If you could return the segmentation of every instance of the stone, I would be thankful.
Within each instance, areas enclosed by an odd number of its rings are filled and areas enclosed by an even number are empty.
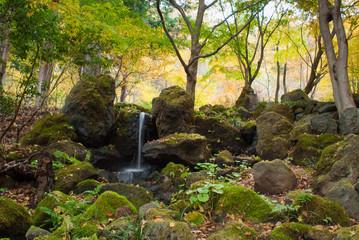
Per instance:
[[[20,139],[20,143],[25,146],[32,145],[36,144],[42,146],[47,146],[53,143],[68,139],[75,140],[78,138],[75,132],[69,122],[69,120],[65,114],[50,113],[38,121],[34,126],[31,131],[27,132],[25,136]]]
[[[281,101],[284,102],[289,102],[304,101],[308,101],[309,99],[308,95],[301,89],[297,89],[286,93],[281,96]]]
[[[94,179],[87,179],[83,181],[82,181],[77,184],[75,189],[73,190],[74,194],[80,194],[85,192],[86,191],[92,191],[98,187],[100,185],[102,185],[99,182]]]
[[[291,132],[290,133],[290,140],[294,142],[298,141],[299,136],[305,133],[309,134],[312,133],[311,124],[311,118],[314,116],[312,115],[306,115],[306,116],[302,118],[298,121],[294,123],[294,126]]]
[[[354,226],[342,228],[338,229],[335,233],[334,240],[359,240],[359,225],[352,225]]]
[[[328,112],[323,114],[317,115],[312,118],[311,119],[311,124],[313,133],[317,134],[330,133],[334,134],[337,133],[338,124],[337,123]]]
[[[233,154],[238,155],[244,151],[247,146],[241,138],[241,133],[239,129],[234,127],[230,125],[225,121],[219,118],[213,117],[205,117],[198,115],[195,118],[195,127],[194,131],[199,134],[206,137],[208,143],[211,149],[211,153],[218,153],[223,150],[227,150]]]
[[[64,141],[53,143],[44,149],[44,151],[48,152],[51,157],[52,162],[53,161],[59,161],[62,163],[67,164],[69,163],[68,159],[60,158],[56,158],[54,155],[55,152],[58,151],[65,153],[71,158],[75,158],[77,160],[81,161],[85,161],[87,156],[89,152],[82,144],[69,140],[65,140],[67,141]]]
[[[28,230],[25,235],[26,239],[27,240],[33,240],[38,237],[44,237],[50,235],[50,232],[46,230],[32,225]]]
[[[190,131],[194,122],[194,104],[193,100],[189,94],[185,90],[178,86],[175,86],[164,89],[160,94],[159,97],[152,99],[152,108],[153,114],[156,119],[156,124],[158,132],[159,137],[164,137],[168,135],[176,133],[176,132],[181,133]]]
[[[68,118],[75,131],[78,136],[80,142],[89,147],[99,147],[104,145],[108,141],[107,137],[111,129],[114,124],[115,118],[113,110],[113,103],[115,96],[115,81],[112,77],[105,75],[94,78],[84,78],[77,82],[66,98],[64,107],[62,108],[60,112],[65,114]]]
[[[225,150],[226,151],[221,151],[216,157],[214,163],[218,165],[219,167],[228,166],[233,166],[235,163],[232,155],[229,151]]]
[[[240,95],[236,101],[235,106],[238,107],[243,107],[248,110],[251,111],[253,111],[256,107],[258,102],[258,98],[257,95],[251,87],[252,86],[245,86],[242,90],[242,91]]]
[[[108,171],[117,171],[122,167],[127,165],[128,167],[128,163],[123,160],[123,155],[122,155],[114,148],[110,146],[105,146],[96,149],[92,149],[91,152],[90,162],[94,167],[104,169]]]
[[[10,238],[16,240],[20,240],[24,239],[26,233],[32,224],[32,219],[29,213],[24,206],[10,199],[6,198],[0,198],[0,238]]]
[[[349,217],[353,218],[354,219],[359,220],[359,193],[355,190],[353,185],[346,181],[342,180],[333,187],[326,195],[327,198],[331,200],[336,202],[345,208],[348,213]]]
[[[153,202],[149,203],[147,203],[140,207],[139,210],[139,216],[143,218],[146,218],[147,216],[146,214],[149,209],[152,208],[159,208],[158,204]]]
[[[266,160],[283,159],[287,157],[290,146],[289,135],[293,127],[290,121],[285,117],[277,113],[273,112],[263,112],[257,120],[257,133],[258,139],[257,143],[256,148],[257,155]]]
[[[255,184],[254,187],[255,191],[264,194],[279,194],[291,190],[295,188],[297,184],[297,180],[296,176],[292,170],[281,160],[277,159],[272,161],[263,161],[258,163],[253,166],[253,171]]]
[[[261,114],[262,115],[263,115],[268,112],[274,112],[278,114],[287,118],[290,123],[293,123],[294,119],[294,114],[292,110],[289,106],[289,105],[285,103],[281,103],[279,104],[275,104],[267,106]]]
[[[141,206],[152,201],[152,197],[150,193],[149,193],[142,187],[124,184],[125,183],[113,183],[109,184],[103,184],[100,190],[100,194],[106,191],[110,191],[115,192],[125,197],[137,208],[141,207]]]
[[[353,134],[359,134],[359,109],[357,108],[348,108],[343,111],[339,120],[339,130],[340,134],[347,135],[352,133]]]
[[[251,121],[248,121],[240,130],[240,138],[244,141],[246,145],[250,146],[252,145],[257,134],[257,126],[255,122]]]
[[[318,113],[321,114],[328,112],[336,112],[337,110],[335,103],[331,102],[327,103],[318,108]]]
[[[164,167],[170,162],[178,163],[187,166],[193,167],[197,165],[197,163],[209,161],[208,160],[211,156],[209,149],[207,147],[207,143],[206,138],[198,134],[193,134],[180,133],[168,135],[164,138],[144,144],[142,151],[142,156],[145,161],[151,164],[160,166]]]
[[[87,179],[96,179],[98,178],[98,174],[95,168],[88,162],[79,162],[81,163],[77,163],[69,165],[58,170],[55,174],[55,186],[54,190],[57,190],[67,194],[71,191],[75,189],[77,184]]]
[[[293,162],[294,164],[303,166],[310,165],[316,165],[320,158],[323,149],[330,145],[331,145],[342,140],[342,138],[333,134],[326,133],[326,134],[317,135],[303,134],[299,136],[297,144],[292,152]]]
[[[256,238],[260,235],[259,233],[242,222],[240,222],[232,220],[232,221],[227,222],[213,233],[209,234],[208,240],[239,240],[237,239],[246,240],[251,240],[258,239]]]
[[[332,239],[331,235],[329,231],[324,229],[317,229],[314,227],[309,225],[298,223],[284,223],[273,230],[270,237],[271,240],[282,240],[303,239],[308,239],[315,240],[330,240]]]
[[[313,192],[321,196],[325,196],[336,184],[342,180],[346,181],[353,185],[356,184],[359,178],[359,135],[350,134],[345,137],[343,141],[329,146],[323,150],[321,157],[317,165],[315,177],[313,183]]]

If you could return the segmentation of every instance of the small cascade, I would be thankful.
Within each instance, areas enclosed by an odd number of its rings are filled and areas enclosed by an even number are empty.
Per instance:
[[[150,167],[148,166],[144,166],[142,162],[142,147],[145,141],[145,120],[147,115],[148,117],[148,114],[141,112],[139,116],[138,125],[138,141],[137,154],[135,154],[134,158],[130,165],[130,168],[126,168],[121,171],[122,172],[117,173],[117,177],[121,182],[129,184],[133,183],[135,180],[144,178],[148,175],[150,171]]]

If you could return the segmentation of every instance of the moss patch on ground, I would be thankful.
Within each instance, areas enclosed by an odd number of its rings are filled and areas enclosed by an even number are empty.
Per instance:
[[[316,236],[314,239],[330,240],[331,238],[329,231],[325,230],[320,230],[308,225],[296,223],[285,223],[280,226],[275,228],[272,232],[270,239],[273,240],[285,240],[302,239],[302,237],[306,235],[309,236]]]

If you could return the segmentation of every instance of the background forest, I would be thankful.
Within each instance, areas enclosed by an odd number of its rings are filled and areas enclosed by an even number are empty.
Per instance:
[[[42,0],[23,0],[11,1],[1,0],[0,5],[1,60],[0,75],[2,81],[1,90],[1,111],[10,112],[18,105],[28,105],[61,107],[68,92],[83,74],[91,74],[95,72],[107,72],[116,78],[117,102],[131,102],[149,106],[153,97],[158,95],[161,90],[175,84],[185,87],[191,68],[198,64],[198,69],[192,74],[197,76],[195,87],[195,105],[213,104],[234,105],[244,86],[252,86],[261,101],[277,101],[282,94],[293,89],[301,88],[313,98],[320,100],[333,100],[326,58],[319,26],[317,1],[235,1],[231,0],[211,1],[150,1],[128,0],[121,1],[107,0],[101,1],[83,0],[79,1],[67,0],[56,1]],[[359,74],[357,67],[358,56],[357,1],[342,1],[341,11],[349,46],[348,69],[352,92],[356,94]],[[206,7],[201,10],[201,4]]]

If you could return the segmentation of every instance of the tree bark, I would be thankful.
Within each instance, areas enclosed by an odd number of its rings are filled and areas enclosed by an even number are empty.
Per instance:
[[[282,77],[283,90],[284,94],[287,93],[286,81],[287,69],[287,61],[284,65],[283,78]]]
[[[276,104],[277,102],[278,104],[278,98],[280,87],[280,64],[278,60],[277,60],[276,64],[277,68],[277,77],[276,84],[275,99],[274,98]],[[278,52],[278,48],[277,46],[277,50]]]
[[[42,99],[46,97],[49,91],[50,83],[53,71],[53,65],[49,63],[44,63],[46,62],[41,61],[39,72],[38,83],[37,90],[39,94],[40,95],[36,98],[35,105],[39,108],[42,102]]]
[[[319,16],[320,30],[323,38],[326,56],[327,56],[329,71],[332,84],[334,98],[339,115],[339,117],[346,108],[356,108],[350,88],[347,65],[348,59],[348,45],[344,27],[340,12],[341,0],[335,0],[334,6],[327,0],[318,0],[319,8]],[[336,54],[334,45],[330,30],[329,22],[333,21],[333,30],[337,38],[337,43],[338,53]]]
[[[123,102],[121,103],[125,102],[125,101],[127,94],[127,85],[125,82],[124,85],[121,86],[121,89],[120,102]]]
[[[2,90],[4,89],[5,80],[7,64],[10,48],[9,38],[10,30],[11,29],[7,29],[3,30],[1,29],[6,28],[5,23],[0,23],[0,29],[2,32],[1,34],[3,39],[0,39],[0,95],[2,94]]]

